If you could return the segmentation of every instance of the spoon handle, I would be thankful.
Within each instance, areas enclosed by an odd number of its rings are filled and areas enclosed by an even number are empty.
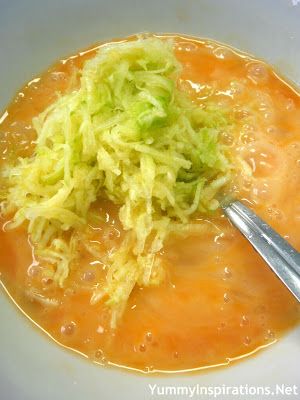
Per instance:
[[[270,267],[273,271],[300,302],[300,253],[295,249],[281,236],[276,232],[265,222],[246,206],[239,201],[234,201],[223,206],[224,211],[226,215],[231,221],[249,241],[256,250]]]

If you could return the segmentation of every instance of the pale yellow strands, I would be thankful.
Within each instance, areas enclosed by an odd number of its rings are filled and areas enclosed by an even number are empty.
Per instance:
[[[220,129],[230,129],[228,116],[212,105],[204,104],[199,108],[175,87],[181,68],[173,53],[172,43],[153,38],[148,38],[126,43],[110,45],[102,49],[97,56],[86,63],[81,73],[81,83],[79,89],[61,97],[32,121],[37,133],[36,147],[32,157],[19,159],[15,165],[7,167],[3,173],[9,188],[2,205],[3,213],[15,215],[6,228],[14,229],[27,221],[29,234],[35,246],[37,258],[47,266],[47,273],[62,287],[77,256],[78,233],[86,224],[91,204],[98,198],[106,198],[120,206],[119,218],[127,234],[121,246],[110,258],[106,284],[95,291],[91,300],[93,304],[103,298],[112,309],[112,324],[114,328],[125,307],[134,285],[157,285],[164,279],[164,270],[157,255],[170,232],[183,233],[191,229],[190,218],[196,212],[205,212],[214,210],[218,207],[217,194],[228,182],[232,168],[227,147],[219,143]],[[204,225],[193,226],[194,231],[205,231]]]

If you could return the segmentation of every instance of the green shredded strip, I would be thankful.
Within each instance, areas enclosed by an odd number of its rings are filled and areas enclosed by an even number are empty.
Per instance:
[[[111,44],[102,48],[94,58],[86,62],[81,73],[80,89],[63,95],[32,121],[37,134],[36,146],[33,155],[27,158],[19,158],[15,164],[6,168],[4,174],[9,188],[2,205],[3,213],[14,216],[6,228],[12,229],[27,223],[31,241],[35,244],[37,257],[48,265],[56,284],[63,287],[73,261],[76,257],[77,242],[74,233],[83,229],[86,224],[90,208],[97,198],[108,199],[120,206],[119,217],[124,229],[127,233],[119,249],[111,256],[106,285],[94,291],[91,299],[92,305],[103,298],[112,309],[111,326],[115,327],[125,308],[129,296],[135,285],[158,285],[164,278],[164,270],[157,253],[161,250],[168,235],[172,232],[186,231],[191,225],[191,218],[196,213],[212,212],[220,206],[215,196],[229,181],[232,168],[228,148],[219,141],[221,131],[230,125],[228,115],[211,104],[197,105],[182,91],[177,88],[181,67],[174,54],[172,42],[155,38],[140,38],[131,42]]]

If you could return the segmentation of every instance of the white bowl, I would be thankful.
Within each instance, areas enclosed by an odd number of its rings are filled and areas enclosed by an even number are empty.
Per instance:
[[[153,0],[149,1],[121,0],[39,0],[15,1],[2,0],[0,4],[0,74],[2,82],[0,96],[0,108],[4,108],[18,88],[56,60],[100,40],[124,36],[141,31],[164,32],[175,32],[216,39],[251,53],[273,64],[290,79],[300,86],[300,0],[184,0]],[[153,396],[149,385],[166,386],[199,386],[217,388],[223,385],[234,386],[245,385],[257,387],[271,387],[271,391],[276,390],[275,384],[298,385],[298,396],[291,394],[290,398],[300,398],[300,329],[295,329],[276,344],[258,354],[230,367],[192,375],[168,375],[152,376],[133,374],[114,369],[96,366],[70,352],[63,350],[35,328],[16,308],[4,294],[0,292],[0,398],[4,400],[58,400],[134,399],[163,398],[156,389]],[[165,398],[189,398],[184,389],[178,389],[178,397],[174,394]],[[232,394],[228,396],[220,395],[218,399],[251,397]],[[250,396],[256,400],[264,397],[258,394]],[[276,399],[287,397],[279,394]],[[200,398],[214,397],[204,395]]]

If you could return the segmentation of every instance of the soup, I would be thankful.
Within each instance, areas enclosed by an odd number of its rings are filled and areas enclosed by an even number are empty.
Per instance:
[[[99,199],[91,205],[97,216],[89,221],[85,231],[85,241],[77,243],[78,261],[61,288],[43,274],[41,263],[36,258],[33,246],[23,225],[13,230],[5,229],[8,220],[2,220],[3,228],[0,232],[0,263],[2,284],[13,299],[31,319],[61,345],[74,350],[102,365],[110,364],[147,372],[193,370],[223,365],[251,354],[274,343],[289,329],[299,323],[300,311],[298,303],[249,244],[226,219],[220,210],[207,214],[199,213],[193,217],[193,223],[213,227],[204,234],[193,232],[183,237],[170,235],[159,253],[165,272],[165,278],[160,285],[152,287],[136,285],[131,293],[125,310],[115,327],[110,326],[110,309],[104,300],[91,305],[91,293],[105,281],[109,266],[106,259],[120,246],[126,234],[118,215],[119,207],[106,199]],[[167,36],[173,40],[176,57],[183,67],[177,85],[185,90],[197,105],[208,101],[228,110],[234,123],[233,131],[223,130],[220,138],[238,157],[246,173],[236,175],[230,187],[231,193],[249,205],[296,248],[300,250],[300,135],[300,98],[298,93],[266,64],[216,42],[177,36]],[[0,128],[1,167],[20,157],[30,156],[36,144],[36,133],[31,120],[57,99],[58,93],[67,93],[78,88],[78,72],[85,62],[107,45],[103,44],[59,61],[42,75],[28,83],[17,95],[2,117]]]

